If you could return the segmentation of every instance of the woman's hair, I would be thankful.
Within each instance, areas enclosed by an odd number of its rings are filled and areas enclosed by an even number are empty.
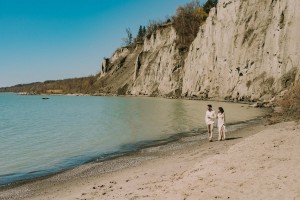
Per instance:
[[[210,104],[206,105],[210,108],[212,108],[212,105]]]
[[[220,113],[224,113],[224,109],[221,107],[218,108]]]

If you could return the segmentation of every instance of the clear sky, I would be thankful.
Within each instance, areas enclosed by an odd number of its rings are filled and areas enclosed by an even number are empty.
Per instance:
[[[101,62],[103,57],[110,57],[116,48],[122,46],[122,38],[126,37],[125,28],[130,27],[133,33],[136,33],[140,25],[147,25],[149,20],[164,20],[167,15],[172,16],[175,12],[177,6],[183,5],[192,0],[0,0],[0,87],[10,86],[15,84],[87,76],[99,72]]]

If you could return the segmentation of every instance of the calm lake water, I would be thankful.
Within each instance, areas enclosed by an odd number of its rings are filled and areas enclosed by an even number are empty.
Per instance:
[[[0,185],[8,184],[13,182],[46,175],[54,173],[94,160],[106,158],[113,155],[135,150],[148,143],[167,139],[180,133],[203,134],[205,126],[204,116],[208,102],[202,101],[175,100],[156,98],[128,97],[92,97],[50,96],[48,100],[43,100],[41,96],[21,96],[13,94],[0,94]],[[264,115],[261,109],[250,108],[246,105],[218,102],[210,102],[216,110],[218,106],[223,106],[226,113],[227,123],[236,123],[245,121]]]

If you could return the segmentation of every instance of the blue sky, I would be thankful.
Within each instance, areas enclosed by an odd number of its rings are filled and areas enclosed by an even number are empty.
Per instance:
[[[122,40],[126,35],[125,29],[129,26],[134,34],[138,29],[140,25],[147,25],[149,20],[164,20],[167,15],[172,16],[175,12],[177,6],[183,5],[192,0],[0,0],[0,87],[10,86],[15,84],[58,79],[87,76],[92,74],[96,74],[100,69],[100,64],[103,57],[110,57],[114,50],[122,45]]]

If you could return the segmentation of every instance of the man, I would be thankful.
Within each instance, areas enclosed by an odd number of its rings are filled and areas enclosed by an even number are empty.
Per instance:
[[[206,112],[205,118],[205,122],[207,126],[208,132],[208,137],[210,142],[212,142],[213,133],[213,129],[215,116],[215,111],[213,111],[212,107],[213,106],[209,104],[208,106],[208,110]]]

